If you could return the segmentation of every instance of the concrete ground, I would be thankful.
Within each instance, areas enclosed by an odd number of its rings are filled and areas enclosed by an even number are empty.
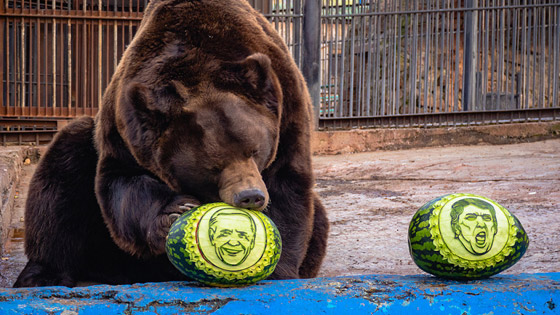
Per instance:
[[[429,200],[448,193],[465,192],[483,195],[496,201],[506,207],[521,221],[531,241],[528,251],[522,260],[504,273],[560,272],[560,138],[538,142],[503,145],[480,145],[437,147],[391,151],[382,151],[313,157],[317,183],[316,188],[329,212],[331,227],[328,251],[320,276],[328,277],[333,276],[371,274],[384,274],[407,275],[423,273],[413,263],[408,252],[407,241],[408,224],[415,211]],[[27,186],[35,165],[22,165],[19,183],[6,198],[14,198],[14,212],[8,228],[11,232],[0,263],[0,286],[10,286],[25,263],[21,239],[22,218]],[[6,148],[0,148],[0,156],[5,156]]]

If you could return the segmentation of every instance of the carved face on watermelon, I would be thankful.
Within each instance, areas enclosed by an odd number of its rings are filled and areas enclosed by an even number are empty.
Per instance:
[[[490,204],[482,200],[467,198],[454,203],[450,212],[452,228],[457,238],[468,252],[475,255],[483,255],[491,250],[497,230],[497,221],[494,207]]]
[[[255,224],[251,216],[243,212],[234,210],[226,210],[217,212],[210,218],[209,233],[209,238],[215,249],[216,254],[221,261],[231,266],[236,266],[243,263],[254,247],[255,243],[255,237],[256,229]],[[235,225],[225,224],[224,223],[235,221]],[[220,220],[227,217],[229,220]]]

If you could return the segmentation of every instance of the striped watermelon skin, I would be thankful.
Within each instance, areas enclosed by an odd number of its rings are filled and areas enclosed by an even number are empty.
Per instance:
[[[280,257],[282,245],[281,237],[277,228],[271,220],[262,213],[256,211],[241,209],[245,211],[251,212],[260,217],[267,228],[268,240],[266,250],[261,259],[255,266],[239,272],[230,272],[213,267],[209,261],[205,261],[201,255],[197,244],[186,237],[190,230],[196,230],[199,219],[206,211],[215,207],[232,207],[223,203],[215,203],[199,206],[184,214],[174,222],[167,237],[166,246],[166,250],[168,258],[173,265],[187,277],[208,285],[222,287],[232,287],[250,285],[266,278],[273,273]]]
[[[452,196],[452,194],[448,194],[434,199],[422,206],[415,214],[410,222],[408,234],[408,243],[410,255],[417,266],[424,271],[433,275],[445,278],[459,280],[481,279],[490,277],[507,269],[519,261],[526,251],[529,244],[529,239],[519,220],[511,213],[518,231],[516,235],[517,240],[510,255],[506,256],[504,260],[491,267],[487,267],[483,269],[473,269],[461,267],[451,263],[437,250],[430,232],[430,220],[436,207],[438,202],[447,197]]]

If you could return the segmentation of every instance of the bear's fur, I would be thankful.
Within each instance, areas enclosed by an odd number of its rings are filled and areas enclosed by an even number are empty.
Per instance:
[[[25,248],[29,261],[13,286],[74,285],[85,282],[116,284],[187,279],[170,264],[165,254],[165,237],[172,222],[187,209],[203,203],[222,201],[235,205],[264,211],[278,226],[283,242],[283,252],[271,279],[305,278],[316,276],[326,251],[328,225],[325,210],[314,192],[310,150],[311,104],[305,83],[282,40],[267,21],[244,0],[152,0],[145,11],[144,17],[135,37],[126,51],[105,93],[102,107],[95,119],[84,117],[74,121],[58,133],[39,164],[30,186],[25,216]]]

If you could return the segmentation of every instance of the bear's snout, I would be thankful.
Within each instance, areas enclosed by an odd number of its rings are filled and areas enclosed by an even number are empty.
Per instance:
[[[266,196],[264,192],[259,189],[254,188],[252,189],[247,189],[235,194],[233,197],[234,205],[241,208],[254,209],[258,209],[262,208],[265,204]]]
[[[268,203],[269,199],[268,192],[257,166],[252,158],[244,160],[238,160],[234,161],[224,168],[221,174],[219,184],[219,194],[222,201],[237,207],[258,210],[263,210]]]

